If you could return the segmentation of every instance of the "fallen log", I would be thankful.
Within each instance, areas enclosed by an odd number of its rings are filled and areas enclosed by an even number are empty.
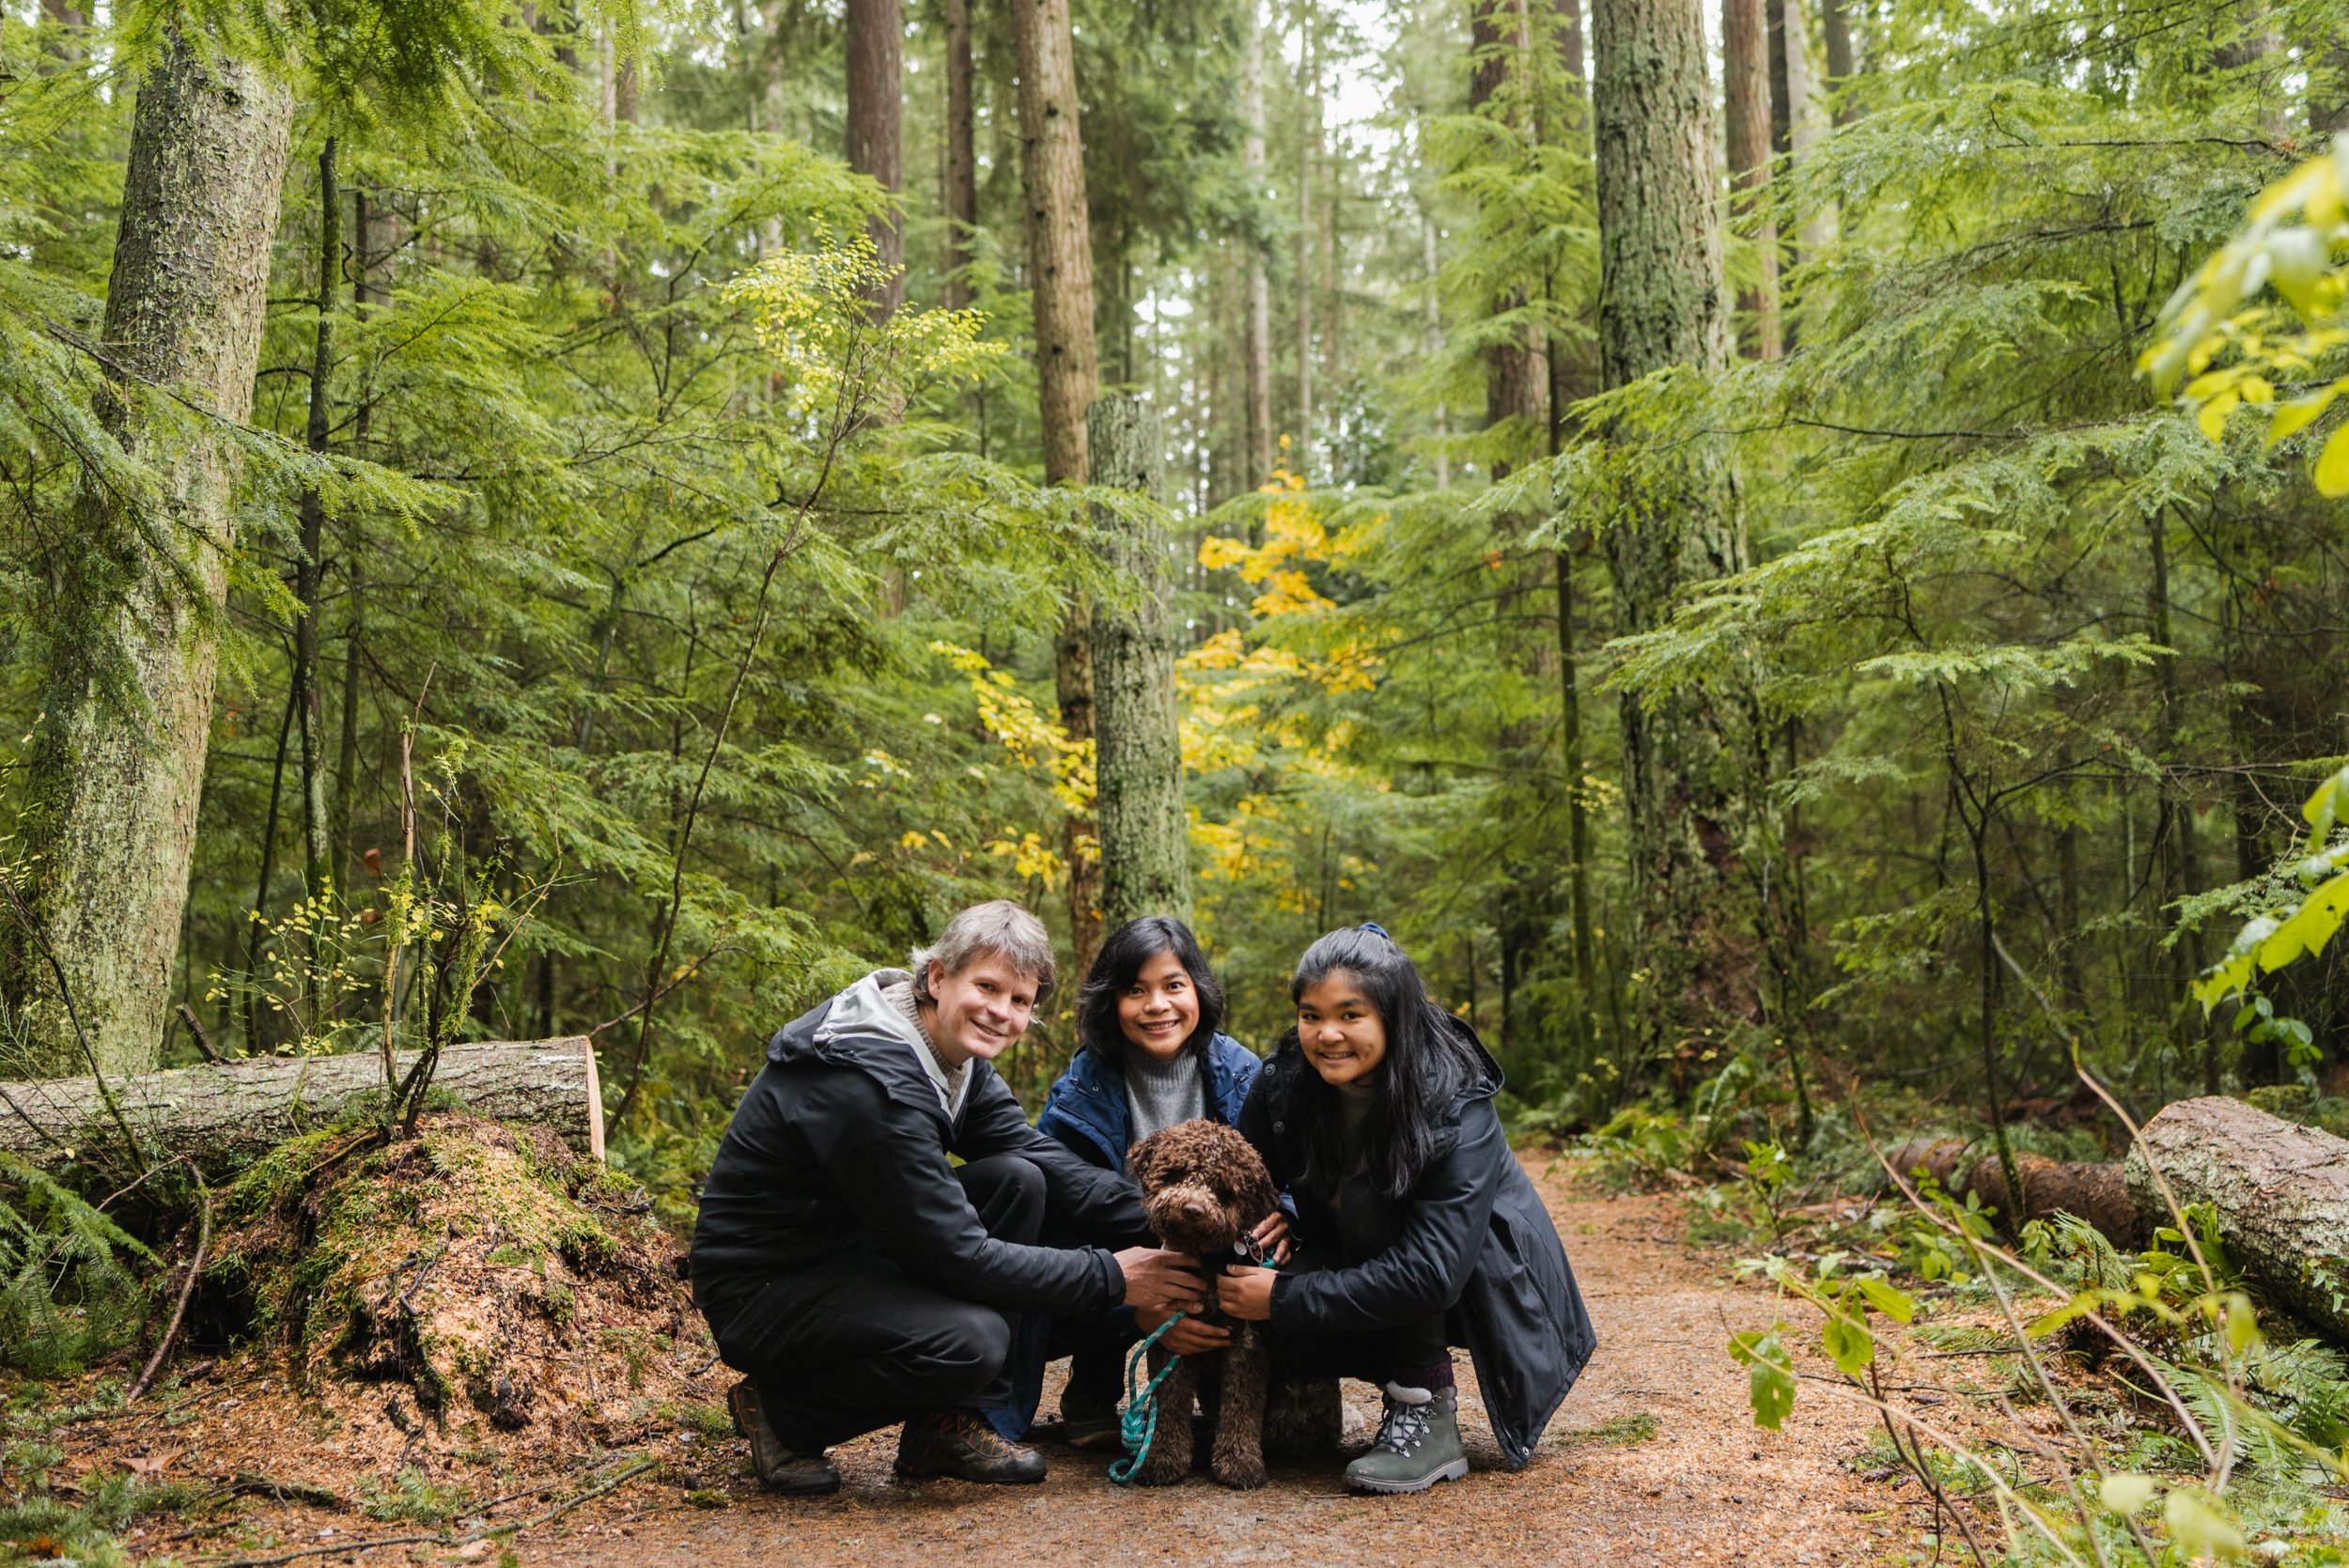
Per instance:
[[[2127,1188],[2147,1226],[2174,1223],[2152,1177],[2157,1169],[2181,1204],[2208,1204],[2216,1211],[2220,1235],[2232,1263],[2273,1302],[2335,1340],[2349,1341],[2349,1141],[2289,1122],[2235,1099],[2209,1096],[2171,1103],[2143,1126],[2141,1145],[2126,1160]]]
[[[2061,1162],[2031,1153],[2017,1155],[2015,1162],[2024,1188],[2024,1203],[2015,1203],[1999,1159],[1978,1142],[1946,1138],[1914,1138],[1889,1152],[1885,1158],[1903,1178],[1915,1180],[1920,1172],[1962,1202],[1969,1193],[1996,1211],[1998,1227],[2013,1236],[2024,1222],[2067,1212],[2092,1224],[2116,1245],[2125,1248],[2140,1243],[2145,1234],[2119,1163]]]
[[[2001,1165],[1994,1153],[1977,1159],[1967,1176],[1967,1189],[1979,1196],[1983,1204],[1997,1209],[2000,1228],[2015,1234],[2022,1222],[2068,1213],[2090,1223],[2119,1248],[2137,1246],[2146,1234],[2119,1163],[2062,1163],[2026,1152],[2015,1157],[2016,1171],[2025,1191],[2020,1210],[2011,1198]]]
[[[371,1051],[333,1056],[251,1058],[108,1080],[115,1105],[153,1159],[186,1155],[210,1174],[238,1168],[288,1138],[374,1110],[382,1095],[381,1058]],[[600,1160],[604,1153],[602,1118],[593,1044],[583,1036],[533,1042],[489,1042],[454,1046],[443,1052],[431,1083],[431,1095],[490,1119],[546,1126],[572,1149]],[[122,1138],[93,1077],[0,1083],[0,1150],[42,1166],[120,1145]],[[416,1061],[417,1052],[401,1051],[396,1063],[403,1077]]]

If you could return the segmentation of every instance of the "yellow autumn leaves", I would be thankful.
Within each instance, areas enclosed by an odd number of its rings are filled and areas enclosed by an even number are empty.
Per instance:
[[[2139,369],[2166,393],[2186,378],[2181,396],[2207,437],[2218,441],[2231,415],[2246,406],[2266,411],[2269,446],[2312,425],[2349,387],[2349,375],[2328,378],[2319,367],[2349,340],[2349,133],[2342,134],[2326,154],[2306,161],[2256,199],[2241,231],[2183,284],[2164,308],[2160,335],[2140,359]],[[2349,423],[2335,428],[2320,449],[2313,473],[2316,486],[2325,496],[2349,496]],[[2290,310],[2257,302],[2271,284]]]
[[[1354,733],[1350,722],[1319,723],[1287,698],[1301,687],[1332,694],[1373,688],[1380,659],[1366,638],[1343,629],[1309,654],[1228,628],[1210,636],[1177,661],[1179,742],[1186,774],[1194,778],[1224,773],[1272,781],[1268,788],[1242,793],[1216,820],[1190,807],[1190,838],[1203,853],[1202,875],[1207,880],[1296,883],[1298,900],[1307,896],[1302,878],[1287,875],[1284,794],[1315,780],[1381,790],[1384,782],[1360,777],[1343,758]],[[1210,569],[1228,569],[1258,591],[1250,607],[1254,626],[1330,616],[1340,608],[1314,587],[1310,567],[1342,566],[1365,545],[1361,530],[1331,530],[1296,475],[1281,473],[1268,486],[1262,543],[1219,536],[1203,540],[1199,560]],[[1057,810],[1081,821],[1091,815],[1096,787],[1093,744],[1071,739],[1054,717],[1018,689],[1014,676],[972,649],[938,640],[929,648],[963,676],[980,722],[1017,768],[1043,773]],[[983,846],[1026,879],[1055,881],[1066,870],[1043,829],[1007,825]],[[1097,853],[1089,835],[1078,834],[1079,854]],[[1341,879],[1367,868],[1347,859]]]
[[[861,231],[842,241],[819,230],[814,249],[775,253],[734,279],[723,291],[728,303],[748,304],[759,340],[787,375],[786,402],[795,411],[846,427],[872,407],[903,396],[924,381],[968,381],[1009,351],[1007,345],[981,340],[981,312],[901,309],[875,323],[867,300],[892,278],[894,270],[879,261],[872,240]]]

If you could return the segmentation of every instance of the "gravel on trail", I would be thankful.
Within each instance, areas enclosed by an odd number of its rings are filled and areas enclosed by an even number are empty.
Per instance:
[[[811,1500],[776,1499],[737,1476],[724,1507],[690,1506],[679,1489],[634,1487],[522,1535],[512,1548],[526,1568],[670,1562],[706,1568],[928,1565],[959,1558],[1000,1564],[1214,1562],[1480,1564],[1803,1564],[1922,1560],[1929,1513],[1915,1506],[1919,1489],[1871,1484],[1847,1467],[1873,1425],[1867,1411],[1807,1389],[1781,1435],[1756,1430],[1746,1406],[1745,1373],[1725,1352],[1732,1333],[1768,1326],[1776,1306],[1766,1288],[1728,1281],[1719,1255],[1683,1247],[1681,1209],[1672,1197],[1599,1195],[1571,1166],[1523,1156],[1556,1219],[1598,1328],[1599,1348],[1529,1466],[1514,1474],[1501,1468],[1461,1352],[1463,1425],[1472,1467],[1470,1477],[1409,1498],[1354,1497],[1340,1489],[1343,1458],[1275,1465],[1270,1484],[1256,1493],[1226,1492],[1199,1471],[1183,1486],[1148,1490],[1112,1485],[1105,1458],[1047,1444],[1051,1474],[1039,1487],[1001,1488],[955,1482],[900,1483],[890,1474],[895,1430],[871,1435],[833,1451],[846,1483],[837,1496]],[[1378,1413],[1375,1389],[1346,1385],[1348,1452],[1368,1441]],[[740,1469],[739,1441],[713,1447]]]

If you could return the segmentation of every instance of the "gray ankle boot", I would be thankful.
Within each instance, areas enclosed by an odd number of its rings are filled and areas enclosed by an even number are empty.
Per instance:
[[[1371,1450],[1346,1467],[1345,1483],[1353,1490],[1388,1494],[1421,1492],[1441,1481],[1466,1478],[1469,1469],[1458,1430],[1455,1389],[1429,1390],[1392,1383],[1386,1386],[1384,1417]]]

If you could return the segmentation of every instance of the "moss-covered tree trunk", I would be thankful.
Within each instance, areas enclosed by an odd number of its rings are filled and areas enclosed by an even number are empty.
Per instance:
[[[1101,914],[1106,930],[1144,914],[1171,914],[1188,921],[1190,913],[1188,837],[1174,684],[1174,644],[1169,618],[1168,543],[1159,524],[1103,514],[1099,519],[1113,564],[1137,578],[1143,589],[1131,613],[1098,607],[1092,627],[1097,787],[1096,815],[1101,849]],[[1096,400],[1089,412],[1089,441],[1096,483],[1135,490],[1156,503],[1161,487],[1161,437],[1158,416],[1142,396],[1120,395]]]
[[[233,452],[211,421],[242,424],[250,410],[292,111],[290,91],[241,63],[203,59],[177,33],[169,36],[138,88],[103,334],[110,368],[128,392],[101,411],[125,446],[156,466],[160,483],[150,495],[93,489],[79,505],[70,536],[51,556],[54,612],[45,617],[43,714],[29,752],[20,862],[34,928],[11,919],[0,932],[0,989],[19,1012],[39,1069],[70,1072],[82,1064],[81,1033],[106,1072],[135,1072],[156,1062],[184,906],[214,690],[217,630],[233,538]],[[171,421],[167,440],[144,411],[150,387],[167,387],[203,413]]]
[[[1089,475],[1086,414],[1098,384],[1090,231],[1068,0],[1011,0],[1023,151],[1022,165],[1045,474],[1049,483],[1084,483]],[[1073,606],[1055,641],[1055,685],[1061,722],[1071,740],[1090,739],[1093,729],[1089,616],[1084,605]],[[1074,970],[1081,976],[1098,941],[1097,875],[1089,825],[1072,816],[1066,837]]]
[[[1603,385],[1611,390],[1674,365],[1717,373],[1727,362],[1728,318],[1702,0],[1596,0],[1593,7],[1595,147],[1602,276],[1598,331]],[[1689,691],[1626,694],[1619,711],[1634,904],[1635,968],[1642,973],[1635,1044],[1644,1053],[1669,1048],[1723,1015],[1749,1011],[1752,993],[1751,922],[1734,911],[1741,780],[1717,722],[1718,706]],[[1745,556],[1721,455],[1703,443],[1672,442],[1643,455],[1607,536],[1618,634],[1644,633],[1667,620],[1685,586],[1739,569]]]

